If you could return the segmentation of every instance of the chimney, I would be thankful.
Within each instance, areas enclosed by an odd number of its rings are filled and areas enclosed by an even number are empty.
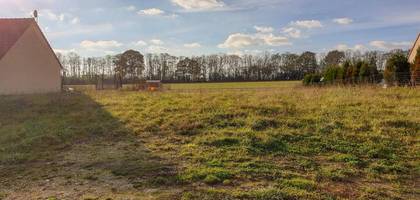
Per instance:
[[[38,12],[39,11],[35,10],[33,12],[33,18],[34,18],[37,23],[38,21]]]

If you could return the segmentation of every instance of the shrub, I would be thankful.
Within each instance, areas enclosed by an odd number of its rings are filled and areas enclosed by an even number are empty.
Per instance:
[[[307,74],[304,76],[303,83],[305,85],[310,85],[311,83],[312,74]]]
[[[390,57],[387,61],[384,73],[384,77],[387,83],[391,85],[395,82],[399,85],[405,85],[409,83],[410,79],[409,74],[410,76],[410,65],[406,56],[401,52],[397,52],[390,56]]]
[[[344,83],[345,81],[345,71],[344,67],[338,67],[337,72],[336,78],[336,82],[340,83]]]
[[[326,68],[322,75],[319,75],[319,78],[323,77],[323,81],[330,84],[337,83],[348,83],[369,82],[373,83],[377,81],[378,75],[378,71],[375,64],[369,64],[368,62],[360,60],[353,64],[347,60],[341,65],[331,65]],[[311,85],[320,82],[320,79],[318,82],[317,79],[316,74],[307,74],[303,81],[304,85]]]
[[[343,79],[346,84],[351,78],[350,73],[351,75],[351,67],[352,69],[351,62],[348,60],[346,60],[343,64]]]
[[[365,82],[367,82],[369,80],[370,72],[370,67],[368,63],[364,62],[363,62],[360,69],[359,73],[359,77],[360,81]]]
[[[340,67],[335,66],[332,66],[328,67],[324,73],[324,78],[325,82],[330,83],[334,83],[338,75],[339,71],[339,69]]]
[[[306,85],[310,85],[319,84],[321,80],[321,75],[319,74],[306,74],[304,77],[303,84]]]
[[[362,61],[357,61],[352,67],[352,75],[351,73],[353,83],[357,83],[359,80],[360,74],[359,76],[360,72],[360,71],[362,67],[364,64],[364,62]]]

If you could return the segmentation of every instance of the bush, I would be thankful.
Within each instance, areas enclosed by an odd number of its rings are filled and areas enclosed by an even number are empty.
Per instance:
[[[385,81],[390,85],[394,85],[392,84],[396,83],[399,85],[407,85],[410,81],[410,65],[406,56],[401,52],[397,52],[390,56],[390,57],[387,61],[384,73],[384,75]]]
[[[365,82],[369,81],[370,71],[370,67],[368,63],[364,62],[363,63],[361,66],[359,73],[359,78],[361,82]]]
[[[321,82],[321,78],[322,78],[320,74],[308,74],[304,76],[303,84],[306,85],[310,85],[319,84]]]
[[[362,61],[357,61],[352,67],[352,71],[351,78],[353,83],[358,83],[360,75],[360,72],[362,67],[365,63]]]
[[[365,82],[373,83],[377,82],[379,77],[379,73],[376,67],[376,64],[371,64],[366,61],[360,60],[353,64],[348,60],[341,65],[329,65],[321,75],[317,74],[308,74],[305,76],[303,81],[304,85],[310,85],[321,82],[321,77],[323,77],[323,81],[330,84],[339,83],[348,83],[355,84],[361,82],[367,83]]]
[[[337,77],[339,69],[339,67],[335,66],[331,66],[327,68],[324,74],[324,81],[328,83],[334,83]]]

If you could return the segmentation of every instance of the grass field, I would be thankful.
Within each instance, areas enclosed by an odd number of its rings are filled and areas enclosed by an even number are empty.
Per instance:
[[[345,87],[301,87],[295,82],[268,82],[262,83],[179,84],[170,85],[170,89],[163,92],[101,91],[85,90],[80,92],[46,95],[0,97],[0,186],[0,199],[226,199],[420,199],[420,90],[407,88]]]
[[[274,81],[272,82],[237,82],[215,83],[196,83],[190,84],[186,83],[166,84],[165,83],[165,88],[172,90],[210,90],[231,89],[273,89],[288,88],[297,86],[301,86],[301,82],[297,81],[287,81],[282,82]]]

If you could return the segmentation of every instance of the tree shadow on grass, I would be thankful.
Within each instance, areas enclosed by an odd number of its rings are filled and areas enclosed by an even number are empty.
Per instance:
[[[0,200],[3,197],[12,199],[43,198],[55,197],[59,199],[91,198],[85,195],[104,198],[129,198],[146,195],[151,199],[171,199],[177,197],[180,191],[176,186],[176,171],[174,165],[148,151],[134,135],[132,130],[128,129],[119,119],[114,117],[99,104],[85,94],[79,93],[65,93],[61,94],[13,96],[0,97],[0,178]]]

